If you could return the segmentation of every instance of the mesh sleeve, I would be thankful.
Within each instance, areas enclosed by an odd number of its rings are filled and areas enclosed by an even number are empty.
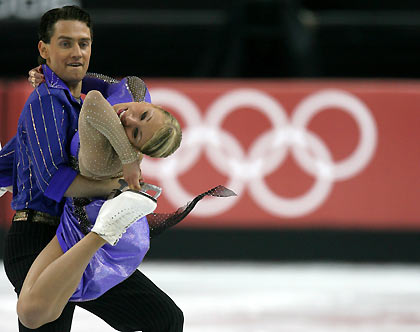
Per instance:
[[[101,169],[108,166],[109,160],[104,148],[107,144],[111,144],[123,164],[130,163],[138,160],[138,151],[133,147],[129,141],[122,125],[115,111],[103,96],[97,91],[91,91],[85,99],[79,118],[80,152],[79,158],[81,167],[82,165],[92,173],[99,174]]]

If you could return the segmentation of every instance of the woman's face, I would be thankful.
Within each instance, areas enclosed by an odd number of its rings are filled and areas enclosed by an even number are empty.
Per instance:
[[[141,150],[142,146],[152,137],[154,133],[164,125],[165,121],[164,115],[162,111],[151,104],[146,102],[132,102],[128,103],[118,104],[114,106],[130,142],[136,147]]]

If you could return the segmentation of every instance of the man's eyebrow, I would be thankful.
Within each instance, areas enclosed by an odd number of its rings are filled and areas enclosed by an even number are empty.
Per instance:
[[[59,36],[58,39],[70,40],[74,40],[76,38],[74,38],[67,36]],[[91,38],[85,37],[87,38],[81,38],[77,40],[86,41],[91,41]]]

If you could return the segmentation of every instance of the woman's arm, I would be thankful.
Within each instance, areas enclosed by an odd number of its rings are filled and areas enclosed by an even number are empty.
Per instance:
[[[139,164],[139,151],[130,144],[125,131],[118,116],[113,108],[99,91],[93,90],[86,97],[79,118],[79,126],[80,144],[79,161],[81,173],[84,174],[83,169],[87,170],[86,174],[94,174],[99,177],[109,174],[107,167],[111,167],[112,160],[110,160],[110,155],[107,151],[106,144],[110,144],[117,154],[123,166],[124,178],[132,188],[139,190],[140,169]]]

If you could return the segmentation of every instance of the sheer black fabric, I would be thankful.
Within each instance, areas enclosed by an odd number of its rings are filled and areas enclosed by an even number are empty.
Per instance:
[[[153,213],[148,215],[147,218],[149,224],[150,232],[150,238],[155,237],[160,234],[167,229],[177,224],[185,218],[194,208],[198,202],[202,199],[207,196],[221,197],[225,197],[236,196],[236,194],[231,190],[221,185],[220,185],[197,196],[190,202],[176,211],[172,213],[167,214],[163,213]]]

